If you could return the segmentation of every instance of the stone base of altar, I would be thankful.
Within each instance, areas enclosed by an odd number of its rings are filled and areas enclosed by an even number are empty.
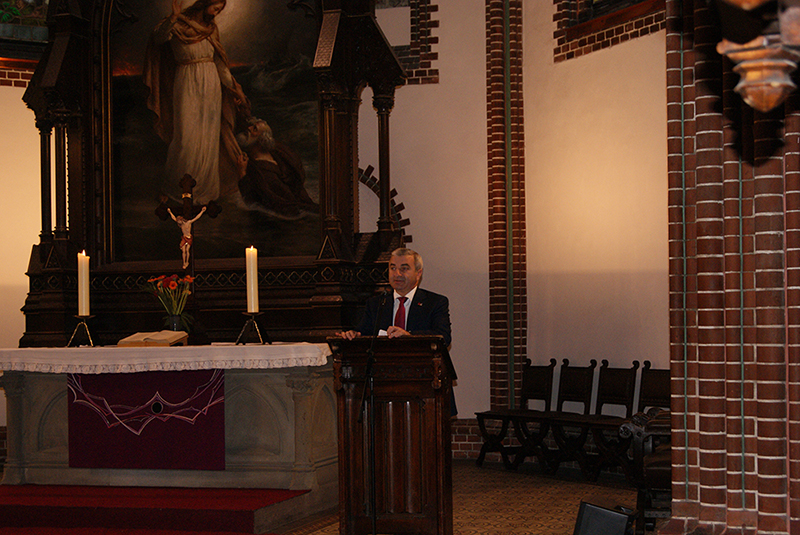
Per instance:
[[[5,370],[0,379],[0,386],[6,391],[7,403],[8,453],[3,474],[2,484],[102,485],[109,486],[271,488],[311,490],[281,512],[280,521],[290,521],[300,516],[329,509],[336,505],[338,492],[338,469],[335,395],[332,390],[332,373],[330,363],[317,366],[294,366],[259,369],[225,369],[225,470],[174,470],[75,468],[69,466],[67,374]]]

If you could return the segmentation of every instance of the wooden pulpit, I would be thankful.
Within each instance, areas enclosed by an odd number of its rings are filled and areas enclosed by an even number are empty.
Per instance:
[[[338,412],[339,502],[340,533],[345,535],[382,534],[418,533],[422,534],[453,535],[451,429],[451,402],[453,370],[447,349],[440,336],[410,336],[396,339],[363,337],[351,341],[328,338],[333,354],[334,385],[337,393]],[[374,397],[369,395],[366,378],[370,354],[374,355],[371,372]],[[373,429],[374,447],[370,446]]]

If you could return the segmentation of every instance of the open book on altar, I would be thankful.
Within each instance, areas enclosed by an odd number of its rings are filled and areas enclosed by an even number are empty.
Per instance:
[[[186,345],[188,336],[188,332],[182,331],[163,330],[159,332],[139,332],[122,339],[118,342],[118,346],[134,347],[153,346],[161,346]]]

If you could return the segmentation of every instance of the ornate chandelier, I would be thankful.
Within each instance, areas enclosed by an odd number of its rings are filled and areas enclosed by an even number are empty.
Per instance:
[[[767,112],[779,106],[796,87],[791,78],[791,73],[795,70],[800,59],[800,0],[712,0],[719,16],[723,39],[717,46],[717,51],[735,62],[734,71],[741,76],[735,90],[747,104],[760,111]]]

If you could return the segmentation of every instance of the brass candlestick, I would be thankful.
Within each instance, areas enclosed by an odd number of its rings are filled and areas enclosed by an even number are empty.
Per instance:
[[[261,312],[250,313],[252,312],[246,312],[245,315],[249,316],[248,320],[245,323],[236,341],[236,345],[241,343],[245,345],[246,341],[242,339],[246,333],[249,334],[254,331],[256,333],[259,344],[271,343],[268,336],[265,336],[266,340],[262,337],[255,317],[262,315]]]
[[[95,317],[92,315],[78,315],[74,317],[80,319],[74,330],[70,338],[66,347],[71,347],[72,343],[81,327],[84,329],[89,341],[89,346],[94,347],[93,341],[87,324],[86,320]]]

